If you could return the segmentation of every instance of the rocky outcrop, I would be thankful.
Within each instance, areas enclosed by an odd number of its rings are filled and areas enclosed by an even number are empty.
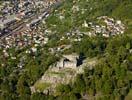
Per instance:
[[[37,91],[41,91],[39,89],[34,86],[37,84],[41,84],[45,85],[46,84],[51,84],[49,85],[43,89],[44,90],[40,92],[47,93],[55,93],[55,89],[58,84],[68,84],[70,82],[74,82],[75,76],[76,78],[76,75],[84,72],[84,67],[86,67],[86,66],[90,68],[90,69],[94,66],[95,66],[96,63],[96,59],[86,59],[81,63],[78,68],[78,61],[80,64],[82,57],[79,56],[75,54],[70,54],[72,55],[63,55],[62,59],[55,64],[54,64],[51,66],[50,67],[41,78],[41,79],[37,81],[35,85],[31,87],[31,89],[32,93]]]
[[[78,63],[79,56],[76,54],[73,54],[69,55],[62,55],[64,56],[60,59],[61,60],[57,62],[53,65],[52,66],[52,67],[63,68],[76,68]]]

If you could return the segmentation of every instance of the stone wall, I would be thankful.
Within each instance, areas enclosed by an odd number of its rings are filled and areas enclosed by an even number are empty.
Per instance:
[[[76,68],[77,67],[77,63],[78,55],[73,54],[71,55],[63,55],[63,58],[55,64],[55,67],[62,68]]]

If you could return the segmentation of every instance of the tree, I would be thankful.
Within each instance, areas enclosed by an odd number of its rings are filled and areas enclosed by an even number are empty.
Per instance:
[[[85,92],[85,86],[86,88],[85,82],[83,78],[83,75],[78,74],[75,81],[73,85],[73,91],[76,93],[81,93]]]
[[[103,85],[102,90],[104,94],[108,94],[112,93],[113,88],[111,80],[104,80],[104,84]]]
[[[33,93],[31,96],[31,100],[48,100],[44,94],[40,93]]]
[[[126,58],[127,54],[127,52],[126,48],[125,48],[122,46],[121,46],[118,51],[117,55],[118,55],[120,61],[122,61]]]
[[[69,85],[59,84],[56,88],[56,90],[57,94],[61,95],[65,93],[67,94],[68,93],[71,91],[71,87]]]
[[[30,95],[31,93],[30,88],[27,82],[25,75],[23,76],[21,76],[18,81],[17,84],[17,92],[21,98],[22,97],[25,95],[26,97],[26,95]]]

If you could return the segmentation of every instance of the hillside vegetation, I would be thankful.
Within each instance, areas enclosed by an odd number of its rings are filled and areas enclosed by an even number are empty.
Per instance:
[[[3,56],[3,48],[0,48],[0,100],[125,100],[129,100],[132,96],[132,76],[131,78],[132,72],[132,9],[132,0],[65,0],[61,6],[57,9],[53,9],[54,11],[50,16],[39,25],[38,32],[46,33],[45,29],[48,31],[47,33],[49,40],[46,45],[37,47],[37,52],[28,54],[24,53],[32,47],[25,47],[21,49],[13,47],[6,51],[10,54],[7,58]],[[83,56],[85,58],[96,58],[97,60],[95,66],[91,68],[88,66],[84,69],[84,73],[81,73],[77,75],[74,81],[67,84],[59,84],[56,88],[56,93],[52,94],[51,93],[43,94],[43,89],[52,84],[46,83],[42,84],[37,81],[44,75],[44,73],[48,70],[49,66],[53,64],[59,60],[63,54],[69,54],[76,53]],[[125,26],[125,32],[122,34],[106,37],[101,36],[103,35],[90,36],[86,35],[78,36],[75,31],[79,31],[81,33],[86,33],[92,30],[91,28],[87,27],[81,27],[84,22],[102,25],[104,25],[104,23],[96,19],[102,16],[107,16],[110,18],[114,18],[114,20],[120,20]],[[71,44],[70,48],[61,51],[57,51],[56,47],[57,48],[62,46]],[[30,87],[34,85],[41,90],[32,94]],[[17,67],[22,61],[24,64],[22,68]],[[65,35],[70,33],[75,33],[75,35]],[[17,57],[14,59],[10,56]],[[78,41],[75,41],[77,37]]]

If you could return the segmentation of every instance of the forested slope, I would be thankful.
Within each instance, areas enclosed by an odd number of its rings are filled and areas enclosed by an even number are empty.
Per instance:
[[[84,100],[126,100],[130,100],[131,96],[132,86],[132,35],[132,0],[65,0],[65,2],[48,17],[45,21],[45,23],[41,23],[40,26],[43,29],[41,30],[44,34],[44,30],[47,29],[51,30],[53,34],[49,35],[49,42],[44,46],[38,46],[37,49],[38,51],[34,54],[26,54],[25,51],[32,47],[26,47],[22,49],[17,48],[11,48],[7,51],[17,58],[15,60],[10,58],[12,57],[3,58],[3,48],[0,48],[0,100]],[[70,53],[75,53],[80,54],[87,58],[91,58],[96,57],[97,61],[97,65],[90,69],[86,66],[83,74],[79,74],[76,78],[74,83],[70,83],[65,85],[61,83],[56,89],[56,94],[49,94],[51,93],[46,94],[39,92],[32,94],[30,87],[43,75],[50,65],[54,63],[59,60],[58,55],[64,54],[68,54]],[[113,18],[117,20],[121,20],[125,26],[125,30],[124,34],[113,36],[111,36],[108,38],[99,35],[92,37],[86,35],[82,36],[82,41],[73,41],[66,39],[60,42],[60,38],[65,36],[66,33],[77,29],[81,31],[87,31],[91,30],[88,28],[83,28],[82,25],[86,20],[86,22],[99,23],[96,18],[102,16],[107,16]],[[71,44],[72,47],[62,52],[57,54],[53,54],[49,52],[49,48],[53,48],[65,44]],[[24,68],[17,68],[21,58],[24,63]],[[75,12],[73,12],[73,6],[75,6]],[[62,14],[59,20],[58,16]]]

